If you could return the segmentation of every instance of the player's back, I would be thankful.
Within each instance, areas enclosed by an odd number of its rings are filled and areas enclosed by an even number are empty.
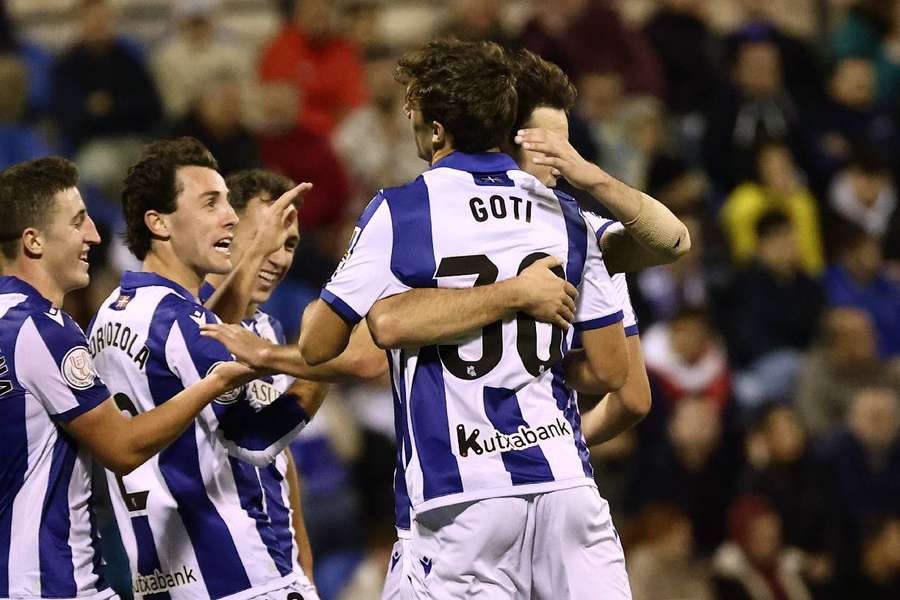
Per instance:
[[[254,466],[231,457],[220,419],[224,403],[245,401],[232,395],[208,405],[184,433],[163,451],[123,478],[107,472],[110,494],[124,545],[129,555],[136,595],[164,591],[174,598],[240,598],[283,587],[293,580],[291,558],[274,534],[263,507],[264,502]],[[199,336],[197,325],[215,320],[215,316],[201,306],[187,290],[153,273],[125,273],[119,287],[104,301],[89,330],[89,344],[99,372],[110,380],[108,385],[121,409],[132,414],[143,413],[163,403],[208,372],[215,364],[216,353],[203,350],[211,341]],[[231,359],[223,347],[218,360]]]
[[[91,489],[90,456],[56,425],[85,413],[105,401],[110,395],[94,374],[82,332],[67,314],[55,308],[31,286],[14,277],[0,276],[0,598],[105,598],[112,595],[100,576],[99,541],[90,504]]]
[[[409,496],[417,511],[485,497],[533,493],[592,483],[591,474],[575,408],[565,388],[559,362],[569,346],[572,331],[563,331],[522,314],[460,337],[455,343],[392,352],[392,374],[403,413],[397,424],[409,434],[403,438]],[[556,195],[518,168],[509,156],[497,153],[470,155],[454,152],[408,186],[383,190],[366,210],[348,255],[327,286],[322,298],[339,312],[350,313],[367,303],[356,301],[355,272],[377,269],[377,259],[369,261],[364,254],[389,256],[384,275],[390,279],[377,294],[380,298],[413,287],[470,287],[510,279],[541,257],[556,256],[564,262],[559,274],[578,287],[589,263],[601,263],[596,242],[573,199]],[[594,292],[594,303],[576,316],[596,326],[622,319],[613,297],[598,299]]]

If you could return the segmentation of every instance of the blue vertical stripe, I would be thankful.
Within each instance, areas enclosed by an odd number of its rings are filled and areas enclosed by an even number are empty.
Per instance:
[[[73,442],[64,432],[60,431],[53,448],[47,488],[43,503],[38,543],[39,562],[41,575],[41,592],[43,597],[74,597],[77,593],[71,547],[69,543],[70,522],[68,489],[77,455]]]
[[[26,420],[26,401],[24,391],[14,389],[0,404],[2,411],[0,415],[0,438],[3,450],[0,454],[0,597],[9,597],[9,556],[11,549],[12,517],[14,500],[24,484],[28,460],[28,450]],[[7,356],[7,364],[10,370],[4,377],[13,379],[11,359]]]
[[[256,467],[229,456],[229,461],[237,489],[241,507],[254,519],[260,537],[281,576],[285,576],[292,571],[290,550],[286,554],[279,543],[270,521],[271,512],[268,517],[263,508],[263,491]]]
[[[482,389],[486,415],[496,431],[506,434],[518,433],[520,427],[529,427],[522,414],[516,394],[513,390],[486,386]],[[500,454],[505,468],[510,475],[513,485],[553,481],[554,477],[548,461],[539,445],[523,449],[505,451]]]
[[[574,442],[580,458],[584,472],[587,477],[593,477],[593,471],[590,461],[590,453],[581,431],[581,420],[573,394],[566,386],[562,367],[562,363],[557,363],[552,369],[552,384],[553,395],[557,402],[557,408],[563,412],[566,419],[572,428]]]
[[[587,226],[574,199],[560,192],[555,191],[561,207],[565,221],[568,240],[568,254],[566,268],[566,279],[578,288],[581,282],[587,251]]]
[[[416,441],[416,449],[423,476],[424,500],[461,492],[463,488],[457,460],[452,452],[442,365],[435,346],[428,346],[420,349],[409,400],[411,415],[413,436]]]
[[[274,462],[266,467],[258,469],[259,477],[264,491],[266,511],[270,519],[276,545],[281,556],[285,557],[290,568],[293,564],[293,559],[296,554],[294,537],[291,533],[291,511],[285,503],[284,496],[285,477],[279,471]],[[285,465],[289,470],[293,466],[289,463]]]
[[[389,207],[393,232],[393,243],[391,261],[391,270],[400,281],[411,287],[436,287],[437,283],[434,277],[436,269],[434,255],[429,193],[423,177],[419,176],[415,181],[402,187],[390,188],[383,191]]]
[[[139,575],[150,575],[157,571],[162,572],[161,565],[157,552],[148,515],[135,516],[130,519],[138,551],[137,562]],[[151,594],[145,594],[142,600],[170,600],[171,596],[167,591]]]
[[[196,424],[192,422],[184,433],[158,455],[158,466],[168,488],[177,505],[177,510],[189,537],[209,595],[213,598],[219,598],[245,590],[252,586],[230,533],[224,520],[208,497],[200,464],[195,431]],[[181,380],[167,369],[165,344],[175,320],[183,310],[183,300],[169,296],[158,305],[151,322],[147,343],[150,354],[147,364],[148,385],[155,404],[160,405],[184,389]],[[151,552],[150,547],[138,551]],[[148,542],[154,543],[152,534]]]
[[[397,444],[396,459],[394,474],[394,497],[396,524],[397,528],[406,529],[411,528],[410,509],[410,502],[406,480],[406,459],[409,455],[406,410],[405,403],[401,401],[401,396],[398,392],[398,386],[404,387],[403,378],[399,376],[399,381],[394,380],[394,363],[392,352],[388,351],[387,356],[392,382],[391,389],[394,407],[394,421]]]
[[[92,571],[98,579],[97,587],[100,589],[106,587],[102,570],[103,562],[101,558],[101,546],[96,515],[93,506],[93,502],[88,502],[88,511],[90,527],[90,535],[92,554]]]

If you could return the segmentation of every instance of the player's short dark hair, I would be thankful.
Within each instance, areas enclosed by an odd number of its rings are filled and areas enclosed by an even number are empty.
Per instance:
[[[528,50],[522,49],[514,53],[511,58],[516,79],[516,90],[518,98],[517,116],[512,131],[513,135],[527,123],[536,109],[542,107],[557,109],[568,113],[574,105],[577,97],[577,90],[563,70],[557,65],[544,59]]]
[[[514,73],[507,56],[500,46],[492,42],[478,42],[443,39],[430,42],[420,49],[404,54],[398,63],[396,79],[407,87],[406,99],[409,108],[421,110],[426,121],[439,121],[452,137],[454,149],[468,153],[481,152],[500,145],[505,142],[515,121],[517,105]]]
[[[236,172],[226,178],[226,183],[229,190],[229,201],[234,210],[239,214],[243,213],[249,201],[262,195],[266,195],[272,200],[276,199],[294,187],[294,183],[290,178],[273,172],[260,169],[253,169]]]
[[[23,232],[30,227],[39,228],[47,225],[53,212],[54,197],[59,192],[75,187],[78,181],[78,169],[72,162],[64,158],[54,156],[22,162],[11,166],[0,173],[0,248],[7,259],[15,259],[21,247],[19,241]]]
[[[151,246],[151,233],[146,226],[144,219],[146,212],[152,210],[169,215],[176,210],[176,198],[182,191],[178,185],[176,174],[179,167],[196,166],[218,170],[218,164],[207,148],[199,141],[190,137],[183,137],[178,139],[153,142],[144,148],[141,158],[129,168],[124,184],[122,195],[122,203],[126,226],[125,241],[130,251],[140,260],[144,259]]]
[[[792,224],[789,218],[783,211],[777,210],[771,210],[759,217],[755,224],[755,228],[757,239],[761,240],[767,238],[771,235],[781,232],[785,228],[791,227]]]

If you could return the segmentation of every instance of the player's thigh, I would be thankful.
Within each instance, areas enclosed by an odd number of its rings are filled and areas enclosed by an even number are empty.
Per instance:
[[[529,516],[530,499],[512,497],[508,498],[494,498],[433,510],[417,516],[413,527],[414,533],[411,541],[409,562],[412,597],[418,600],[447,600],[472,597],[487,600],[510,600],[528,597],[527,591],[530,587],[531,569],[530,559],[533,530]]]
[[[536,528],[533,561],[533,599],[538,600],[625,600],[631,598],[623,549],[610,515],[608,504],[593,487],[583,486],[575,488],[542,494],[536,500]]]
[[[409,579],[409,539],[398,539],[393,546],[381,598],[381,600],[407,600],[411,597]]]

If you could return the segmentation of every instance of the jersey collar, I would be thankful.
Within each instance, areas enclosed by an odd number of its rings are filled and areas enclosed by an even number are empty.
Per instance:
[[[440,160],[431,167],[432,169],[445,167],[474,173],[495,172],[502,172],[520,169],[515,161],[508,155],[501,152],[488,152],[471,154],[455,151]]]
[[[199,304],[196,297],[189,291],[179,284],[156,273],[150,272],[144,272],[126,271],[122,276],[120,287],[123,289],[133,289],[150,286],[161,286],[170,288],[187,299]]]
[[[47,307],[52,307],[52,303],[35,288],[20,278],[13,276],[0,276],[0,294],[13,293],[19,293],[28,297],[29,299],[36,300],[47,305]]]

